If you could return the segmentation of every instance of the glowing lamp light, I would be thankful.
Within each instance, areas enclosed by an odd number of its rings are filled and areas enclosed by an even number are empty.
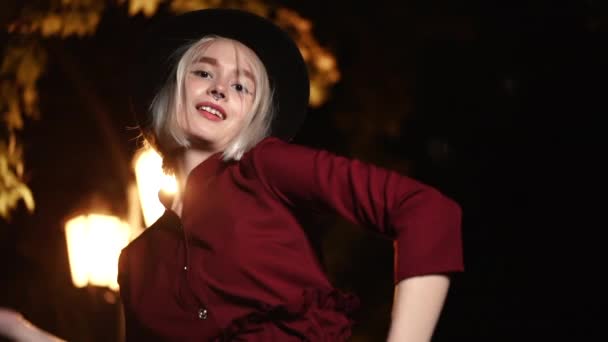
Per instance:
[[[139,151],[134,158],[134,164],[135,174],[141,207],[145,225],[149,226],[157,220],[163,213],[165,209],[157,196],[160,190],[169,194],[174,194],[177,190],[177,183],[174,177],[165,174],[162,169],[162,160],[159,154],[151,148]]]
[[[118,259],[121,251],[129,242],[131,230],[128,224],[117,217],[97,214],[76,216],[65,223],[65,229],[72,280],[75,287],[84,287],[88,285],[93,285],[110,288],[115,291],[119,288],[117,281]]]

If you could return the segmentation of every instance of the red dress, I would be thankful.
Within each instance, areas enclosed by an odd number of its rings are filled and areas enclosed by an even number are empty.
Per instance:
[[[461,271],[463,267],[461,239],[461,210],[457,204],[434,189],[403,175],[354,160],[343,158],[327,152],[287,143],[275,138],[266,138],[238,161],[223,162],[219,153],[214,155],[193,169],[186,182],[181,220],[170,210],[123,250],[120,258],[118,279],[125,311],[128,341],[165,341],[344,341],[350,336],[352,323],[349,314],[357,302],[355,297],[340,292],[333,288],[323,271],[295,213],[300,212],[337,214],[362,226],[376,230],[395,239],[395,283],[405,278],[418,275]]]

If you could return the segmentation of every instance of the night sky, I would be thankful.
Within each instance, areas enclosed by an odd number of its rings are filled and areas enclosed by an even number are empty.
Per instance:
[[[600,276],[604,268],[595,265],[602,255],[597,232],[606,228],[598,162],[605,153],[600,147],[600,119],[608,112],[604,94],[608,63],[608,18],[605,4],[598,1],[572,1],[560,7],[549,1],[509,1],[502,5],[488,1],[371,1],[356,5],[350,1],[280,1],[314,22],[316,38],[336,55],[342,75],[328,103],[312,110],[295,142],[392,168],[436,187],[462,205],[466,272],[455,276],[434,341],[532,341],[557,337],[572,340],[588,340],[600,320]],[[109,8],[94,37],[45,40],[50,59],[40,85],[42,119],[28,122],[23,134],[28,184],[32,187],[38,208],[32,215],[20,207],[9,222],[0,221],[0,246],[4,269],[0,286],[0,305],[15,308],[44,328],[71,341],[113,341],[117,308],[103,301],[103,289],[76,290],[71,286],[62,226],[68,216],[105,203],[109,212],[126,215],[125,184],[134,177],[128,163],[136,147],[132,119],[127,108],[126,61],[136,36],[152,20],[141,17],[128,17],[124,8]],[[334,218],[317,224],[315,237],[329,275],[337,287],[359,293],[362,303],[352,341],[382,341],[388,328],[392,290],[392,241]]]

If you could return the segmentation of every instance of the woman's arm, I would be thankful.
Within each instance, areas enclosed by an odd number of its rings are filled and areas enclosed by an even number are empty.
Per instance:
[[[408,278],[399,282],[395,288],[395,292],[392,315],[392,321],[388,338],[388,342],[425,342],[431,340],[434,330],[442,309],[449,287],[449,278],[444,275],[426,275]]]
[[[461,208],[457,203],[431,187],[404,175],[363,162],[334,155],[329,152],[286,143],[272,137],[262,142],[245,158],[244,164],[252,166],[246,172],[256,174],[269,191],[289,207],[309,213],[325,213],[336,214],[356,224],[376,231],[395,240],[395,285],[404,279],[422,275],[451,273],[463,271],[463,261],[461,229]]]
[[[65,341],[35,326],[27,320],[19,313],[9,309],[0,308],[0,336],[3,336],[18,342],[24,341],[33,342],[63,342]]]
[[[302,208],[311,211],[335,213],[352,222],[379,232],[395,240],[395,279],[396,289],[390,341],[428,341],[431,337],[443,306],[449,284],[448,273],[464,271],[463,261],[461,227],[462,212],[459,204],[432,187],[399,173],[359,161],[334,155],[328,152],[284,143],[277,140],[267,140],[251,158],[253,167],[264,184],[282,201],[295,209]]]

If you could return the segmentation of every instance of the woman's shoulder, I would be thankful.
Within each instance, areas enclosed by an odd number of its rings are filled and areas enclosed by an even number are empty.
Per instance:
[[[268,136],[263,139],[254,146],[249,152],[252,153],[260,152],[269,148],[276,148],[287,147],[290,143],[276,137],[270,136]]]
[[[167,209],[153,224],[146,228],[135,238],[125,246],[124,250],[137,250],[145,247],[143,246],[148,246],[154,241],[159,239],[159,235],[164,235],[165,232],[179,231],[180,227],[180,221],[176,214]]]
[[[307,155],[313,154],[316,150],[307,146],[283,140],[279,138],[270,136],[263,139],[259,142],[243,156],[242,160],[249,162],[264,162],[266,163],[287,162],[294,159],[299,159]]]

